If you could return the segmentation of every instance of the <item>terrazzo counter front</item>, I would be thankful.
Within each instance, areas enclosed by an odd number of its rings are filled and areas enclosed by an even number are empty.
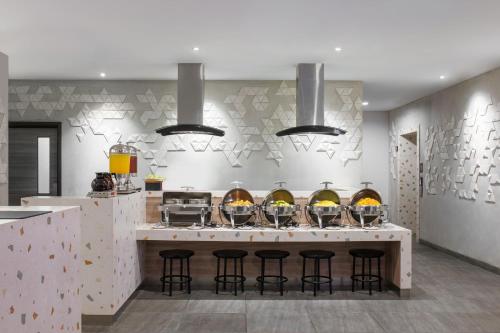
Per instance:
[[[0,220],[0,333],[47,332],[81,332],[80,263],[80,211],[78,207],[45,207],[0,207],[0,211],[27,210],[51,211],[53,212],[24,219]]]
[[[355,247],[381,248],[386,252],[385,261],[385,278],[400,290],[402,294],[407,294],[411,288],[411,231],[393,224],[386,224],[382,227],[377,229],[343,228],[339,230],[334,230],[314,228],[276,230],[271,228],[253,229],[210,228],[202,229],[177,228],[155,229],[152,224],[143,224],[137,228],[137,241],[148,242],[148,254],[153,258],[148,258],[146,266],[149,270],[154,268],[152,262],[156,262],[154,257],[157,250],[172,247],[179,248],[188,245],[202,256],[205,261],[213,261],[207,250],[211,248],[220,248],[237,247],[252,251],[262,248],[276,248],[285,249],[292,252],[308,248],[327,248],[335,250],[340,274],[349,274],[351,269],[349,265],[351,259],[348,260],[348,249]],[[213,266],[211,262],[204,262],[197,265]],[[291,258],[300,266],[300,260]],[[206,243],[214,243],[210,246]],[[203,243],[206,245],[195,245]]]
[[[82,285],[81,289],[82,307],[85,322],[110,322],[114,320],[119,310],[142,282],[142,244],[136,241],[136,227],[145,221],[145,198],[143,192],[131,194],[108,198],[68,197],[31,197],[22,199],[22,205],[75,205],[80,207],[82,217],[80,246],[82,255],[81,256]]]

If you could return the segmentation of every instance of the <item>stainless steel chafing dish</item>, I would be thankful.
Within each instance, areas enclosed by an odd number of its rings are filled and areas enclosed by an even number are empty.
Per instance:
[[[327,187],[331,182],[326,181],[321,183],[325,185],[325,187],[312,193],[308,200],[308,204],[304,209],[310,223],[319,225],[320,229],[329,224],[340,224],[340,219],[342,210],[342,206],[340,204],[340,198],[336,191]]]
[[[274,189],[268,194],[266,196],[261,206],[261,210],[268,222],[274,224],[277,230],[281,226],[289,224],[293,222],[293,218],[300,209],[300,206],[296,204],[293,195],[289,191],[281,186],[286,182],[280,181],[275,183],[279,187]]]
[[[377,222],[385,222],[388,211],[388,207],[382,203],[382,198],[378,192],[368,187],[372,182],[361,182],[366,187],[355,193],[351,198],[350,205],[346,207],[349,216],[356,224],[360,224],[363,229],[367,225],[371,225]],[[368,198],[378,201],[379,205],[361,205],[360,200]]]
[[[245,225],[255,218],[257,207],[251,194],[246,190],[240,187],[241,182],[231,182],[235,187],[226,193],[223,198],[221,205],[219,207],[220,217],[223,217],[230,222],[233,228]]]
[[[200,226],[204,227],[206,223],[209,223],[211,219],[212,205],[211,192],[190,192],[191,187],[184,187],[187,191],[169,191],[163,192],[163,203],[159,208],[161,211],[162,219],[161,224],[164,226],[177,226],[182,227],[191,226],[198,221]]]

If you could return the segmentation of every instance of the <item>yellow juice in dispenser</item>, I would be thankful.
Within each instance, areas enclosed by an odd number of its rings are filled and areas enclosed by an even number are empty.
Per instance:
[[[130,154],[116,153],[110,155],[109,161],[110,165],[110,171],[111,173],[122,174],[128,174],[130,170]]]

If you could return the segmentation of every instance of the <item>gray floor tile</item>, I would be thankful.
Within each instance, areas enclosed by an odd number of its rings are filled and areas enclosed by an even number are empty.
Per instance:
[[[263,310],[255,310],[247,312],[247,333],[314,333],[316,332],[307,312],[286,311],[286,310],[281,309],[273,311]]]
[[[240,313],[245,314],[246,308],[245,300],[234,299],[226,300],[210,299],[212,300],[201,299],[203,300],[194,299],[190,299],[187,305],[184,312],[191,313]]]
[[[206,314],[194,313],[192,314],[186,314],[182,315],[179,326],[178,325],[177,330],[171,332],[188,333],[246,333],[246,321],[245,314],[222,314],[218,313]]]
[[[189,300],[162,299],[133,299],[124,311],[124,313],[129,312],[148,312],[150,313],[181,312],[185,310]]]

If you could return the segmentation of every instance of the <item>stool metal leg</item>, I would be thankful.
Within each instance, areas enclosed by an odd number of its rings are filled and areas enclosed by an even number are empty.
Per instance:
[[[332,277],[331,262],[331,258],[329,258],[328,261],[328,268],[329,284],[329,291],[331,295],[333,293],[332,282]]]
[[[369,287],[369,295],[372,295],[372,282],[371,265],[371,258],[368,258],[368,263],[369,267],[368,267],[369,283],[368,281]]]
[[[313,282],[316,282],[318,277],[317,278],[318,272],[318,259],[314,259],[314,271]],[[317,294],[317,289],[318,285],[317,283],[313,283],[313,292],[315,297]]]
[[[304,281],[305,275],[306,262],[306,258],[304,256],[303,261],[302,278],[302,284],[301,288],[302,292],[306,291],[304,289],[304,283],[305,285]]]
[[[283,278],[283,261],[280,257],[279,262],[280,276],[279,274],[280,281],[280,295],[283,296]]]
[[[243,268],[243,257],[241,257],[240,260],[240,270],[241,274],[240,272],[242,278],[241,283],[241,292],[244,292],[244,286],[243,275],[244,277]]]
[[[183,271],[183,260],[182,258],[178,259],[180,260],[180,290],[183,290],[184,286]]]
[[[362,258],[362,276],[364,277],[365,273],[365,258]],[[362,280],[362,289],[364,289],[364,278]]]
[[[223,285],[223,290],[226,290],[226,286],[227,272],[227,258],[224,258],[224,268]]]
[[[166,292],[165,291],[165,287],[166,271],[166,257],[164,257],[163,260],[163,267],[162,284],[162,293]]]
[[[352,273],[352,279],[351,283],[352,287],[352,292],[356,291],[355,290],[355,280],[354,280],[356,272],[356,258],[357,257],[353,256]]]
[[[218,280],[220,276],[220,259],[221,258],[217,257],[217,271],[216,278],[217,276],[216,281],[216,294],[218,294],[219,290],[219,282]]]
[[[172,288],[173,282],[172,284],[172,279],[173,269],[172,271],[173,260],[171,257],[169,261],[170,268],[169,273],[170,271],[169,280],[169,296],[172,296]]]
[[[191,294],[191,283],[190,266],[190,259],[188,256],[187,261],[187,278],[188,276],[187,286],[188,294]]]
[[[234,295],[237,296],[237,292],[238,288],[237,283],[237,258],[234,258],[233,261],[234,278],[233,279],[234,291]]]
[[[260,294],[263,295],[264,286],[264,282],[265,266],[265,259],[263,258],[261,258],[261,272],[260,279],[261,277],[260,286]]]
[[[378,275],[379,281],[378,279],[379,288],[379,292],[382,292],[382,286],[381,279],[382,281],[381,274],[381,259],[379,256],[377,260],[378,271]]]

